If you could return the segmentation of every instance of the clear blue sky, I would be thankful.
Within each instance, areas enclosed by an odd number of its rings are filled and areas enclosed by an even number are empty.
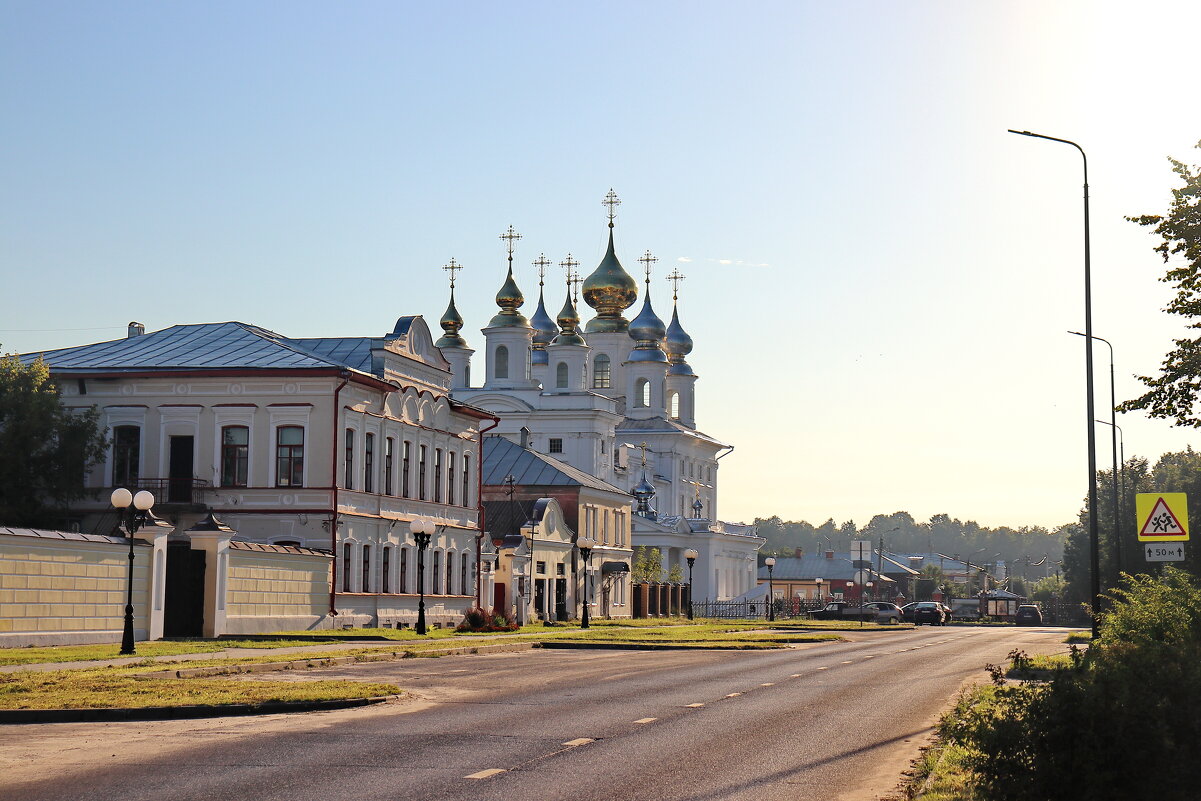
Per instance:
[[[1012,126],[1079,141],[1090,153],[1096,334],[1115,342],[1119,401],[1139,393],[1131,374],[1153,372],[1182,325],[1158,312],[1170,296],[1152,238],[1122,216],[1165,210],[1173,181],[1166,155],[1193,161],[1201,134],[1194,51],[1180,33],[1199,29],[1196,3],[915,2],[643,3],[77,3],[9,1],[0,31],[0,251],[5,273],[0,346],[19,353],[121,337],[130,319],[156,329],[178,323],[240,319],[295,336],[382,335],[400,315],[422,313],[434,324],[446,304],[443,265],[453,256],[464,264],[459,295],[469,343],[478,347],[504,272],[500,235],[510,223],[520,232],[518,281],[529,299],[537,295],[532,259],[574,253],[589,273],[602,255],[606,231],[600,200],[611,186],[619,193],[618,252],[632,274],[646,248],[660,257],[654,291],[660,311],[668,308],[667,271],[682,269],[681,319],[696,342],[700,428],[738,447],[722,464],[722,517],[866,521],[875,513],[947,514],[992,525],[1056,524],[1073,520],[1086,490],[1083,340],[1064,332],[1082,329],[1081,162],[1073,148],[1006,134]],[[1153,456],[1189,445],[1190,432],[1125,415],[1126,453]],[[1108,353],[1098,346],[1098,415],[1108,414]],[[548,278],[551,312],[562,303],[558,268]],[[1100,466],[1109,465],[1107,430],[1100,429]]]

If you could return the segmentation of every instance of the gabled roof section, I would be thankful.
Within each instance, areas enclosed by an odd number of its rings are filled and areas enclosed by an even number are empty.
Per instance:
[[[626,491],[549,456],[524,448],[498,435],[486,435],[484,439],[482,472],[484,485],[502,486],[506,476],[513,475],[517,486],[584,486],[589,488],[628,495]]]
[[[129,372],[149,370],[232,369],[302,369],[356,366],[310,350],[269,330],[236,321],[232,322],[179,325],[142,335],[88,345],[22,355],[22,361],[32,361],[40,354],[54,371],[74,370],[82,371]]]
[[[292,346],[325,360],[364,372],[372,373],[372,347],[378,345],[382,340],[365,337],[355,338],[306,338],[285,340]]]
[[[643,419],[634,419],[626,418],[616,426],[618,432],[637,431],[648,433],[683,433],[714,444],[724,446],[722,442],[704,433],[671,420],[661,417],[654,417]]]

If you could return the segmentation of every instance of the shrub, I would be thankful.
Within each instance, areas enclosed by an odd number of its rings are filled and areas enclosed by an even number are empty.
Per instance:
[[[1055,672],[1049,682],[1005,685],[998,669],[992,668],[994,685],[975,695],[962,698],[940,727],[944,738],[967,749],[967,763],[977,773],[983,797],[997,801],[1089,801],[1144,799],[1171,801],[1195,798],[1201,777],[1201,763],[1190,755],[1201,741],[1201,591],[1187,573],[1167,567],[1162,578],[1124,575],[1122,585],[1109,596],[1110,608],[1101,621],[1100,636],[1083,656],[1075,655],[1071,667]]]

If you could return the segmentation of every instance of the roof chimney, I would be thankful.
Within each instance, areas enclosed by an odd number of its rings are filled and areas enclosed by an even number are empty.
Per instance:
[[[825,558],[831,560],[835,559],[834,558],[834,553],[836,553],[832,550],[827,550],[825,553]]]
[[[145,325],[139,322],[133,321],[128,324],[127,338],[131,338],[143,335],[145,334]]]
[[[794,557],[800,559],[798,558],[803,558],[804,554],[803,548],[798,547],[794,549]]]

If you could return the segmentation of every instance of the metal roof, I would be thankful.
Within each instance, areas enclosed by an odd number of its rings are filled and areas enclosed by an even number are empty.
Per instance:
[[[630,496],[626,491],[549,456],[524,448],[498,435],[486,435],[484,439],[484,451],[482,468],[483,484],[489,486],[503,486],[505,477],[511,475],[515,477],[517,486],[583,486]]]
[[[776,580],[810,580],[821,578],[826,581],[833,580],[853,580],[856,572],[849,552],[835,552],[833,558],[828,558],[822,553],[800,557],[778,557],[771,576]],[[761,565],[758,570],[758,578],[766,581],[769,575],[766,567]],[[874,581],[877,577],[874,557],[870,572]],[[885,576],[885,580],[892,581]]]

